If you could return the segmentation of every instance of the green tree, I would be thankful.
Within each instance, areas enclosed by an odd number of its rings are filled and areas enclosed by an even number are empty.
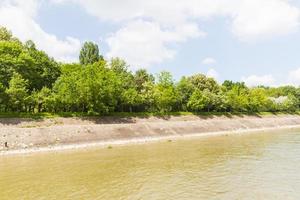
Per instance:
[[[51,111],[49,112],[53,111],[53,103],[54,103],[52,98],[52,93],[51,89],[47,88],[48,87],[43,87],[40,91],[36,92],[32,95],[34,100],[34,105],[36,105],[38,113],[39,112],[42,112]]]
[[[169,112],[175,109],[174,108],[174,107],[178,101],[178,94],[175,88],[174,83],[172,76],[169,72],[163,71],[158,76],[158,82],[154,89],[154,92],[155,104],[159,112]]]
[[[129,111],[132,112],[134,106],[138,106],[140,104],[141,100],[141,98],[138,93],[136,89],[134,88],[129,88],[129,89],[124,91],[122,94],[123,104],[128,107],[129,107]]]
[[[0,40],[9,41],[12,39],[12,33],[9,31],[4,27],[0,27]]]
[[[134,77],[135,86],[139,92],[144,89],[144,85],[146,82],[150,82],[154,83],[155,79],[153,75],[148,73],[145,69],[140,69],[135,72]]]
[[[115,108],[117,103],[117,99],[116,99],[119,95],[117,88],[118,88],[118,81],[114,72],[113,72],[107,67],[105,62],[100,61],[96,63],[82,67],[79,65],[67,65],[63,66],[62,73],[61,77],[57,81],[54,86],[54,90],[59,105],[65,111],[75,111],[88,112],[107,113],[113,111]]]
[[[196,74],[188,78],[192,85],[194,85],[195,88],[200,90],[202,91],[206,89],[211,92],[218,92],[220,88],[219,87],[218,83],[212,78],[206,77],[205,75],[201,74]]]
[[[221,91],[216,94],[213,95],[215,95],[214,98],[214,103],[213,103],[215,107],[214,108],[215,111],[219,111],[223,112],[228,110],[229,105],[228,100],[226,96],[226,92],[225,94],[223,91]]]
[[[191,97],[195,91],[196,90],[197,90],[193,84],[191,83],[190,79],[186,77],[182,77],[178,84],[177,83],[177,88],[179,95],[180,109],[186,111],[187,111],[188,107],[188,103]]]
[[[13,73],[17,71],[17,69],[25,65],[23,64],[28,62],[24,61],[23,60],[24,56],[22,56],[22,47],[19,43],[6,41],[0,41],[0,80],[2,84],[6,87],[8,87],[8,85]]]
[[[79,103],[80,101],[84,101],[83,99],[88,97],[82,96],[82,95],[79,90],[79,84],[81,80],[80,76],[82,72],[84,69],[81,65],[77,64],[66,64],[61,66],[61,75],[56,81],[53,87],[53,91],[55,96],[56,96],[56,103],[57,110],[59,110],[62,112],[79,111]],[[87,111],[86,107],[84,107],[84,106],[86,102],[83,102],[83,106],[81,111]],[[84,87],[83,85],[80,87]]]
[[[267,97],[265,89],[261,88],[254,88],[249,91],[249,111],[254,112],[258,112],[265,111],[269,110],[266,108],[271,104],[271,100]]]
[[[116,96],[117,101],[117,105],[115,111],[125,111],[132,110],[132,107],[136,107],[134,106],[136,105],[128,104],[128,95],[132,94],[133,90],[137,90],[136,89],[134,82],[134,77],[132,73],[129,69],[129,65],[123,60],[119,58],[112,58],[109,64],[110,68],[111,71],[115,74],[117,86],[115,89],[118,93],[119,95]],[[126,91],[130,90],[130,92]]]
[[[223,100],[223,96],[220,94],[216,94],[211,92],[207,89],[206,89],[203,91],[196,89],[193,93],[189,100],[187,105],[190,110],[199,112],[200,111],[205,111],[203,110],[210,112],[216,110],[214,111],[222,110],[226,109],[225,101]]]
[[[9,98],[9,103],[11,107],[12,111],[21,111],[26,110],[26,101],[28,96],[28,88],[27,90],[28,85],[28,81],[24,79],[23,79],[21,75],[17,73],[14,73],[9,83],[9,87],[6,91],[7,94]]]
[[[80,64],[85,65],[92,64],[99,61],[99,60],[103,60],[103,57],[99,55],[99,50],[98,45],[92,42],[85,42],[80,52],[79,58],[80,62]]]
[[[17,38],[13,37],[12,32],[7,29],[4,27],[0,26],[0,41],[12,41],[17,42],[21,43],[20,42]]]
[[[248,89],[247,88],[244,82],[234,82],[229,80],[225,80],[222,85],[227,91],[231,90],[235,87],[242,90],[244,89]]]
[[[143,83],[143,88],[140,92],[141,105],[142,111],[147,111],[152,112],[157,111],[157,109],[155,105],[155,91],[156,87],[154,83],[155,82],[150,81],[146,81],[148,82]]]
[[[286,97],[288,98],[283,102],[282,106],[282,110],[286,111],[293,112],[299,109],[299,99],[294,96],[295,95],[290,94]]]
[[[60,66],[54,59],[49,57],[46,53],[37,49],[36,48],[35,44],[31,41],[27,41],[25,44],[25,50],[28,55],[29,59],[33,60],[32,61],[32,65],[29,70],[28,66],[22,73],[22,76],[30,81],[29,83],[31,91],[35,89],[35,90],[39,90],[43,88],[44,87],[51,88],[53,84],[57,79],[60,75],[61,71]],[[19,72],[21,71],[20,69]]]
[[[229,105],[228,107],[229,111],[234,112],[247,112],[248,110],[249,99],[248,96],[248,89],[241,88],[240,86],[236,85],[234,87],[226,93],[226,100],[227,100]]]
[[[21,43],[14,41],[0,41],[0,82],[6,87],[8,87],[9,80],[11,79],[13,73],[16,72],[20,74],[23,78],[28,80],[28,89],[31,91],[40,89],[45,86],[50,87],[56,80],[60,74],[60,68],[58,64],[45,53],[36,49],[34,43],[29,41],[24,45]]]
[[[7,104],[8,100],[8,96],[6,92],[6,88],[0,83],[0,111],[6,111],[8,105]]]
[[[207,105],[209,101],[208,97],[202,94],[204,93],[198,89],[196,89],[191,96],[189,100],[187,105],[190,110],[198,112],[203,111],[204,109]]]

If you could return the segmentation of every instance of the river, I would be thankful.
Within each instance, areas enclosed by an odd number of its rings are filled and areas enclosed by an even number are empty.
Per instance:
[[[217,136],[206,138],[195,138],[172,141],[163,141],[155,143],[123,146],[114,146],[110,148],[96,148],[56,152],[35,153],[23,155],[0,156],[0,199],[32,200],[67,199],[77,200],[81,199],[102,200],[195,200],[208,199],[225,200],[246,199],[296,200],[300,199],[300,130],[283,130],[260,133]]]

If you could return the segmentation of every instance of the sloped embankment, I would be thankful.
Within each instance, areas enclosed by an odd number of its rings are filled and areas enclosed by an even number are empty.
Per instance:
[[[18,119],[0,119],[0,151],[32,148],[35,147],[44,147],[66,145],[77,145],[82,144],[121,141],[140,139],[145,139],[169,137],[178,137],[196,134],[200,135],[206,133],[243,130],[260,129],[281,127],[294,126],[300,125],[300,116],[296,115],[272,115],[270,116],[237,116],[229,118],[224,116],[220,117],[211,117],[205,118],[197,116],[186,116],[163,118],[152,117],[148,118],[118,118],[114,117],[96,118],[61,118],[40,120]]]

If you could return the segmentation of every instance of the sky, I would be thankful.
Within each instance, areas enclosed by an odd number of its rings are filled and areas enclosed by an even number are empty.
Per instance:
[[[300,0],[159,0],[29,0],[0,0],[0,25],[6,27],[12,31],[14,35],[24,41],[31,39],[36,43],[37,47],[43,50],[56,59],[65,62],[78,62],[78,57],[81,46],[86,41],[92,41],[98,44],[101,52],[106,58],[119,57],[123,59],[129,64],[132,71],[143,68],[155,74],[164,70],[172,72],[175,79],[179,80],[181,76],[186,76],[197,73],[202,73],[215,78],[220,82],[226,80],[243,81],[249,86],[263,85],[274,86],[291,84],[290,85],[300,86]]]

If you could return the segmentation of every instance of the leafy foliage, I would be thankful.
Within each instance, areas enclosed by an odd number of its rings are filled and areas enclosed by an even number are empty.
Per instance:
[[[227,80],[221,85],[215,80],[202,74],[197,74],[181,78],[177,83],[173,78],[171,73],[164,71],[158,74],[156,78],[144,69],[140,69],[133,73],[125,61],[119,58],[114,58],[106,62],[100,54],[97,44],[90,42],[84,44],[80,53],[80,62],[71,64],[58,63],[44,52],[37,49],[33,41],[28,41],[23,44],[5,28],[0,28],[0,112],[50,112],[54,113],[67,112],[96,113],[101,114],[129,112],[157,112],[162,113],[186,111],[201,112],[245,112],[284,111],[293,112],[299,110],[300,101],[300,88],[289,86],[275,88],[262,86],[249,89],[243,82],[234,82]]]
[[[102,56],[99,55],[99,50],[98,45],[93,43],[94,42],[85,42],[80,52],[79,58],[80,62],[80,64],[85,65],[92,64],[102,59]]]
[[[45,86],[52,87],[52,85],[60,75],[60,71],[58,63],[49,57],[45,52],[37,50],[33,42],[29,41],[24,45],[18,41],[13,40],[13,41],[0,40],[0,81],[3,85],[7,87],[10,80],[15,72],[21,75],[24,79],[28,80],[28,88],[30,91],[42,89]]]
[[[24,106],[25,107],[27,102],[26,102],[29,95],[28,96],[28,91],[27,87],[28,85],[28,81],[24,79],[23,79],[21,75],[17,73],[14,73],[9,83],[9,87],[6,91],[7,94],[9,98],[9,106],[11,107],[12,111],[16,111],[20,112],[24,110]]]

